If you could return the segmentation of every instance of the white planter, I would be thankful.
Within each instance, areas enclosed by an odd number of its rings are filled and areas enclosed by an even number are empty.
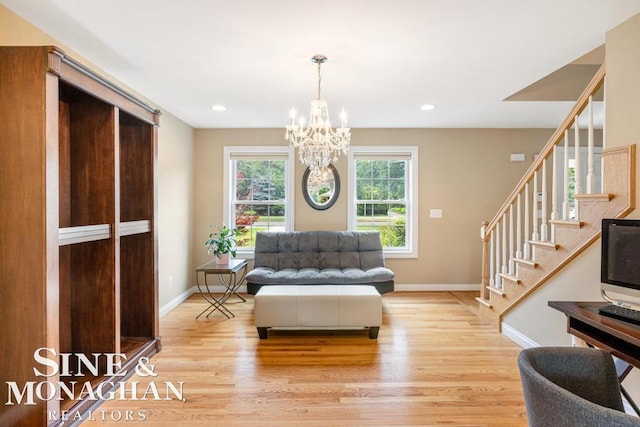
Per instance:
[[[216,263],[219,264],[228,264],[229,262],[229,253],[226,253],[222,254],[216,255]]]

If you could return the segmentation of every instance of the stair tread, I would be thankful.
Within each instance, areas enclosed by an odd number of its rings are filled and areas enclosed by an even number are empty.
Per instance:
[[[491,309],[492,308],[492,304],[491,304],[490,300],[484,299],[485,298],[476,297],[475,300],[482,304]]]
[[[502,289],[490,286],[486,286],[486,287],[489,291],[494,293],[503,297],[507,295],[506,294]]]
[[[520,284],[521,282],[517,276],[512,274],[504,273],[499,273],[499,276],[505,279],[517,283],[515,284]]]
[[[538,264],[534,261],[526,259],[514,258],[514,262],[515,262],[522,265],[528,266],[533,268],[537,268],[538,266]]]
[[[550,220],[549,222],[554,225],[556,226],[567,227],[577,228],[581,228],[583,224],[583,222],[574,220]]]
[[[557,245],[559,244],[553,242],[541,241],[529,240],[529,244],[530,244],[537,247],[556,250],[558,249],[560,245]]]
[[[607,202],[613,199],[614,198],[614,194],[608,193],[600,193],[598,194],[578,194],[574,195],[575,199],[582,201],[596,201]]]

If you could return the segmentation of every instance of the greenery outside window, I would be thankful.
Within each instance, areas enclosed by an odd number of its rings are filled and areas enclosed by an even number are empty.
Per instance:
[[[417,199],[417,169],[415,165],[417,158],[417,147],[352,147],[349,153],[350,174],[349,185],[349,229],[354,230],[376,230],[380,232],[385,255],[391,257],[417,257],[417,230],[416,221]]]
[[[237,237],[238,257],[252,258],[256,233],[260,231],[292,231],[293,217],[292,183],[293,173],[292,157],[288,148],[284,147],[224,147],[225,164],[224,205],[225,206],[224,223],[240,231]]]

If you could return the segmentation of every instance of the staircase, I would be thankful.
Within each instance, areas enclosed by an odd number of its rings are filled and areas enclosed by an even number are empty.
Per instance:
[[[596,99],[603,99],[605,70],[603,65],[579,98],[569,114],[553,135],[492,220],[481,225],[481,236],[483,244],[482,285],[479,301],[480,314],[501,324],[503,316],[525,299],[599,237],[603,218],[625,217],[635,206],[635,146],[605,148],[604,133],[594,128],[594,109],[604,103],[596,104]]]

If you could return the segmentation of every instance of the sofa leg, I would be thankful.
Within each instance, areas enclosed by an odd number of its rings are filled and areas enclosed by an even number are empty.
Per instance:
[[[377,339],[379,330],[379,327],[370,327],[369,330],[369,338],[372,339]]]
[[[260,339],[267,339],[268,337],[267,327],[257,327],[258,334]]]

